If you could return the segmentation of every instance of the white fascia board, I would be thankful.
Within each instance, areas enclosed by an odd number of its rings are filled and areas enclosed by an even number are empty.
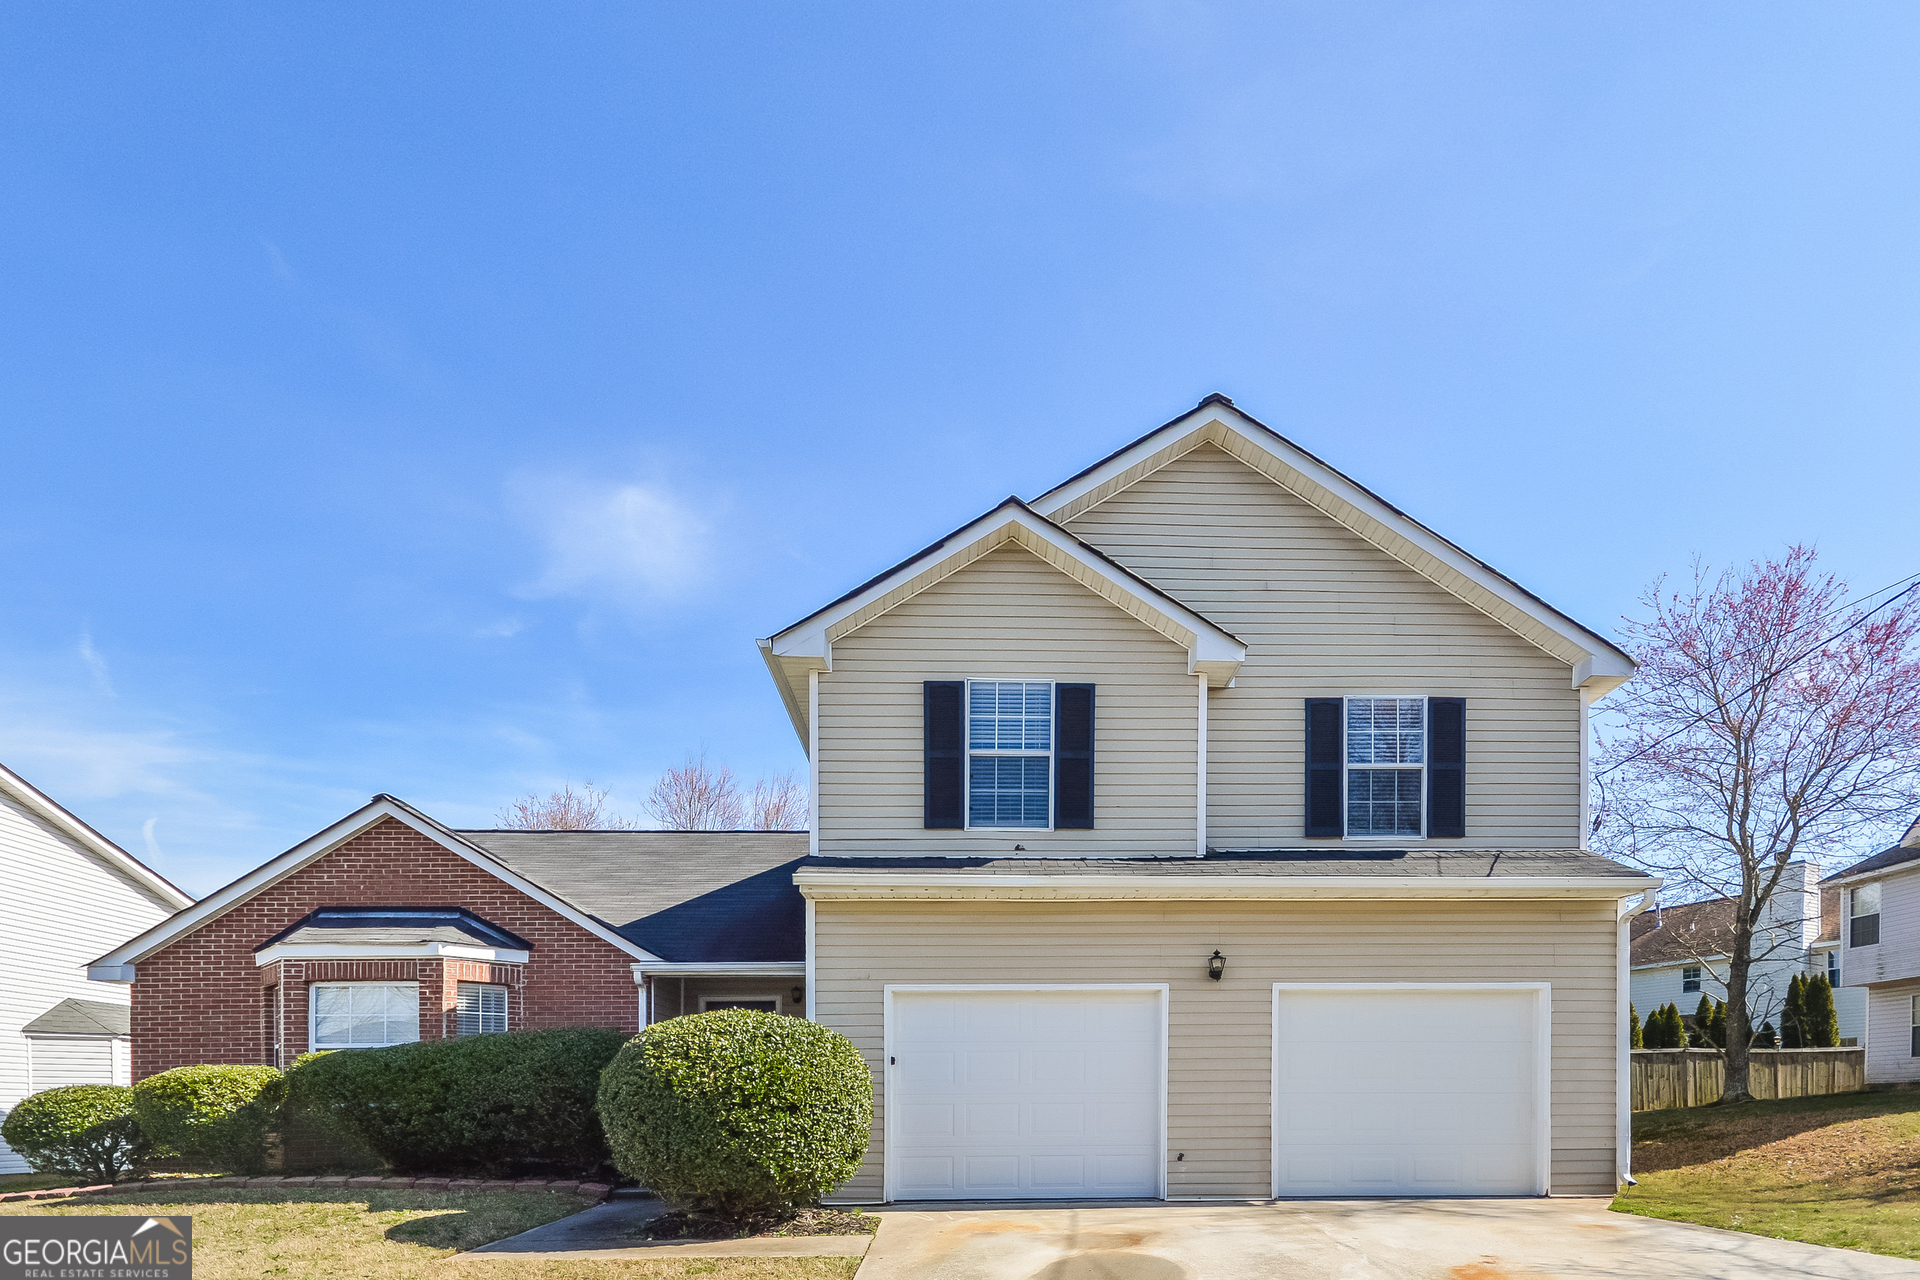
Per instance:
[[[569,903],[522,876],[402,802],[381,795],[362,808],[89,964],[89,977],[102,981],[134,981],[132,966],[296,872],[385,819],[393,818],[638,960],[657,959]],[[98,976],[117,969],[127,976]]]
[[[135,981],[136,975],[135,965],[129,964],[123,965],[89,965],[86,970],[89,981],[104,982],[118,982],[131,983]]]
[[[642,981],[646,976],[705,976],[718,977],[741,976],[778,976],[805,975],[806,969],[805,961],[763,962],[679,962],[652,961],[632,964],[631,968],[636,982]]]
[[[474,960],[495,963],[524,964],[529,961],[529,952],[522,950],[436,942],[407,946],[371,946],[347,943],[276,944],[256,953],[255,966],[263,967],[281,960],[359,960],[445,958]]]
[[[1210,399],[1081,475],[1036,498],[1031,506],[1048,518],[1144,461],[1215,424],[1379,522],[1388,532],[1445,565],[1590,655],[1575,666],[1571,687],[1587,687],[1596,698],[1623,684],[1635,671],[1634,662],[1612,644],[1529,593],[1491,567],[1402,512],[1349,477],[1220,399]]]
[[[1134,604],[1133,616],[1189,650],[1189,673],[1204,673],[1217,688],[1230,680],[1246,656],[1245,643],[1189,607],[1108,558],[1017,500],[1009,500],[864,588],[760,643],[769,667],[782,658],[808,658],[821,670],[830,670],[833,633],[839,625],[875,605],[903,584],[925,575],[931,584],[944,579],[943,569],[977,559],[984,544],[1016,543],[1033,552],[1050,551],[1044,558],[1077,566],[1082,576],[1100,580]],[[1182,637],[1157,620],[1163,618],[1188,635]],[[773,671],[788,696],[782,671]]]
[[[1641,972],[1658,969],[1679,969],[1724,961],[1728,958],[1723,953],[1711,953],[1696,959],[1672,960],[1634,964],[1629,967],[1633,972]]]
[[[1640,877],[1498,877],[1071,875],[969,873],[903,874],[801,870],[793,878],[804,898],[818,901],[964,899],[1074,900],[1383,900],[1584,899],[1611,900],[1652,890],[1659,881]]]
[[[168,908],[176,911],[192,905],[195,900],[136,859],[6,767],[0,764],[0,790],[58,832],[109,864],[112,868],[156,897]]]

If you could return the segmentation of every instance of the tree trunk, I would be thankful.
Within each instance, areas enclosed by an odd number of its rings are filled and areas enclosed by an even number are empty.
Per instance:
[[[1751,956],[1751,929],[1744,921],[1736,922],[1733,943],[1730,949],[1726,1002],[1727,1014],[1727,1031],[1725,1083],[1720,1102],[1729,1104],[1753,1101],[1749,1088],[1750,1059],[1749,1052],[1753,1034],[1750,1022],[1747,995]]]

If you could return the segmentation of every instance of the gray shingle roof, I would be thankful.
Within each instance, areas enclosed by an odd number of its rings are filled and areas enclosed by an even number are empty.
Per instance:
[[[655,955],[674,962],[801,961],[805,958],[804,903],[791,878],[809,848],[806,832],[468,831],[457,834]]]
[[[21,1028],[24,1035],[32,1036],[113,1036],[124,1037],[130,1035],[130,1010],[129,1005],[67,998]]]
[[[1204,857],[1063,859],[1010,857],[948,858],[812,857],[803,864],[807,870],[882,870],[937,874],[946,870],[1031,875],[1091,875],[1352,876],[1508,878],[1513,877],[1643,877],[1645,873],[1583,850],[1537,851],[1273,849],[1211,851]]]
[[[311,913],[254,948],[255,953],[275,945],[321,943],[378,946],[414,946],[435,942],[473,945],[523,951],[532,949],[528,941],[461,908],[386,907],[322,908]]]
[[[1920,846],[1912,846],[1902,843],[1880,852],[1824,878],[1828,881],[1881,870],[1920,860]]]

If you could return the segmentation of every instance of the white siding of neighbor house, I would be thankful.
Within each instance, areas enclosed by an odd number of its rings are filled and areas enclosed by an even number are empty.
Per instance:
[[[30,1091],[35,1093],[57,1087],[82,1084],[131,1084],[130,1072],[121,1068],[130,1061],[122,1040],[85,1037],[34,1037],[29,1040]]]
[[[1866,1065],[1868,1084],[1920,1081],[1920,1059],[1912,1055],[1913,998],[1920,993],[1920,981],[1871,988],[1867,991],[1868,1027]]]
[[[1631,970],[1630,998],[1643,1023],[1655,1009],[1674,1002],[1683,1014],[1694,1014],[1702,992],[1723,1001],[1726,994],[1721,976],[1726,972],[1724,959],[1702,965],[1701,992],[1683,992],[1683,963]],[[1778,1028],[1787,984],[1795,972],[1825,975],[1825,958],[1817,953],[1803,969],[1796,959],[1756,962],[1748,1004],[1756,1027],[1770,1019]],[[1863,1043],[1866,1032],[1866,1006],[1863,990],[1841,987],[1833,991],[1841,1038]]]
[[[1571,848],[1581,844],[1580,702],[1569,667],[1365,541],[1254,469],[1207,443],[1069,521],[1069,530],[1246,642],[1249,653],[1232,688],[1213,692],[1208,711],[1208,838],[1214,847],[1256,847],[1295,843],[1303,838],[1304,698],[1318,696],[1405,694],[1465,697],[1468,711],[1467,832],[1465,840],[1441,843],[1476,848]]]
[[[1276,982],[1548,982],[1552,984],[1552,1192],[1609,1196],[1615,1190],[1616,966],[1617,926],[1612,902],[1439,903],[824,901],[815,904],[815,1016],[855,1041],[874,1070],[877,1109],[874,1137],[861,1172],[835,1198],[855,1201],[881,1198],[884,1125],[882,989],[888,983],[1169,983],[1168,1192],[1173,1197],[1267,1197],[1270,1193],[1272,984]],[[1205,959],[1218,948],[1227,960],[1223,981],[1205,978]],[[1330,1052],[1338,1052],[1339,1025],[1325,1028]]]
[[[1920,979],[1920,864],[1908,864],[1880,879],[1882,894],[1879,942],[1857,949],[1851,945],[1850,900],[1850,885],[1842,903],[1843,977],[1848,986]]]
[[[75,845],[6,796],[0,794],[0,936],[8,939],[8,962],[0,978],[0,1116],[30,1092],[28,1044],[20,1029],[65,998],[125,1004],[129,997],[125,986],[88,981],[84,965],[171,914],[169,910],[105,863]],[[26,1163],[0,1143],[0,1174],[25,1171]]]
[[[833,645],[833,669],[819,676],[820,851],[824,854],[1010,854],[1017,842],[1032,856],[1192,853],[1198,819],[1198,684],[1187,671],[1188,652],[1022,548],[996,551],[840,639]],[[1012,678],[1096,684],[1095,829],[1053,832],[1025,829],[925,830],[923,801],[923,681]]]

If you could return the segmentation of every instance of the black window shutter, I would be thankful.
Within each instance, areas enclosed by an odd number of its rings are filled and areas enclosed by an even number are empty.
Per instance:
[[[1055,773],[1056,785],[1054,826],[1059,829],[1092,829],[1094,825],[1094,771],[1095,685],[1061,683],[1055,685]]]
[[[1431,838],[1463,838],[1465,834],[1464,776],[1465,772],[1465,698],[1428,698],[1428,795],[1427,836]]]
[[[1339,698],[1310,698],[1305,700],[1306,734],[1306,780],[1305,833],[1307,837],[1342,837],[1344,833],[1344,808],[1342,792],[1344,744],[1344,700]]]
[[[926,681],[923,686],[924,827],[930,829],[955,829],[963,827],[964,727],[964,687],[962,681]]]

